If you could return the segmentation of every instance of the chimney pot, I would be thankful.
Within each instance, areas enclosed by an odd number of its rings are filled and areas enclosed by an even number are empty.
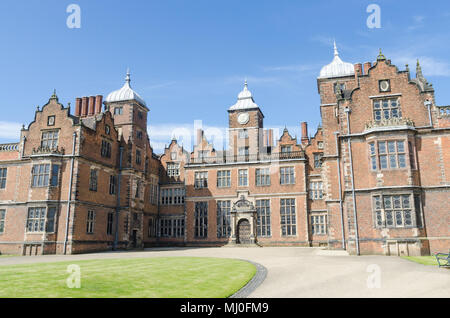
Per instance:
[[[88,97],[82,97],[81,113],[81,117],[83,117],[87,116],[88,112]]]
[[[306,144],[309,143],[308,130],[307,126],[307,122],[302,122],[301,125],[301,133],[302,131],[301,142],[302,144]]]
[[[95,113],[98,114],[102,112],[102,102],[103,96],[101,95],[97,95],[95,101]]]
[[[95,109],[95,98],[94,96],[90,96],[89,98],[88,115],[90,116],[94,115]]]
[[[367,75],[369,70],[372,66],[371,62],[367,62],[365,63],[364,64],[364,74]]]
[[[358,63],[354,65],[355,69],[355,76],[361,76],[363,74],[362,69],[363,71],[362,63]]]
[[[81,102],[82,104],[81,98],[76,98],[75,109],[75,116],[78,117],[81,115]]]

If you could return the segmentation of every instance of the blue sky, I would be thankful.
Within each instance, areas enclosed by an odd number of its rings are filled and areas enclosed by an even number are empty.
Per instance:
[[[157,153],[170,141],[172,129],[176,127],[192,128],[195,120],[202,120],[205,126],[223,128],[228,125],[227,109],[234,104],[246,77],[256,102],[265,114],[265,127],[288,127],[294,135],[299,134],[300,121],[308,121],[311,135],[320,122],[319,99],[316,80],[322,66],[331,62],[333,56],[332,41],[336,39],[342,60],[353,63],[375,61],[379,48],[402,70],[407,62],[414,71],[417,57],[422,61],[424,74],[435,87],[437,104],[450,104],[450,27],[450,2],[433,0],[432,5],[424,5],[423,1],[373,1],[351,0],[342,1],[258,0],[184,0],[145,1],[57,0],[1,0],[0,5],[0,38],[2,42],[0,53],[0,85],[2,89],[0,127],[0,143],[17,141],[21,124],[27,124],[33,120],[36,106],[45,104],[55,88],[61,102],[66,106],[69,101],[73,106],[76,97],[100,94],[105,95],[123,85],[126,69],[131,68],[132,86],[146,101],[150,109],[149,124],[151,142]],[[81,29],[69,29],[66,25],[68,4],[79,4],[81,11]],[[366,11],[368,4],[378,4],[381,9],[381,29],[369,29],[365,23],[369,15]]]

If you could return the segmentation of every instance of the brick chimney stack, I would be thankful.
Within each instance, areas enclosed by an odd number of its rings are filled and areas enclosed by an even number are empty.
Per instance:
[[[89,99],[88,115],[90,116],[94,115],[95,109],[95,98],[94,96],[90,96]]]
[[[80,117],[81,113],[81,102],[82,104],[81,98],[76,98],[75,109],[75,115],[76,117]]]
[[[81,112],[81,117],[86,117],[88,113],[88,97],[82,97]]]
[[[363,70],[362,63],[358,63],[354,65],[355,71],[355,77],[363,75]]]
[[[364,64],[364,74],[367,75],[369,70],[372,66],[371,62],[367,62],[365,63]]]
[[[301,125],[301,143],[303,144],[307,144],[309,143],[308,130],[307,126],[307,122],[302,122]]]
[[[102,112],[102,102],[103,96],[101,95],[97,95],[95,101],[95,114],[98,114]]]

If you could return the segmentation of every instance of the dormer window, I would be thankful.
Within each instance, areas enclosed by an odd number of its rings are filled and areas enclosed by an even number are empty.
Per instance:
[[[292,151],[292,145],[283,145],[285,146],[281,146],[281,153],[291,153]]]
[[[110,158],[111,156],[111,143],[107,141],[103,140],[102,139],[101,152],[101,156],[106,158]]]
[[[209,153],[209,151],[199,151],[198,154],[198,158],[200,159],[204,159],[208,157]]]
[[[383,99],[381,100],[374,100],[373,104],[373,108],[374,116],[375,121],[380,121],[383,119],[387,120],[393,118],[401,118],[402,116],[399,99]]]
[[[180,175],[180,164],[178,163],[167,163],[167,173],[169,177],[176,177]]]
[[[321,168],[322,166],[322,161],[323,153],[314,153],[314,168]]]
[[[43,148],[56,149],[58,144],[58,131],[47,131],[42,133],[41,147]]]
[[[110,126],[109,125],[105,125],[105,133],[108,135],[110,135]]]

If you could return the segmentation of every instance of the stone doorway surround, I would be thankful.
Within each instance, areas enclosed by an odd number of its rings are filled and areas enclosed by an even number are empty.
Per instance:
[[[253,203],[248,200],[245,195],[240,195],[239,200],[234,203],[231,212],[231,244],[240,244],[238,234],[240,222],[249,222],[250,229],[250,233],[246,244],[256,244],[257,240],[256,226],[257,218],[257,212],[255,207]]]

